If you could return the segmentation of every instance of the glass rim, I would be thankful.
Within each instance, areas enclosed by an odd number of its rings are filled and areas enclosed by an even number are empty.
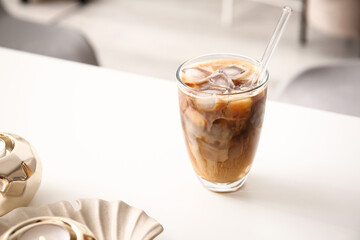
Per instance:
[[[255,62],[259,65],[261,65],[259,61],[253,58],[244,55],[228,53],[209,53],[211,54],[206,54],[202,55],[189,59],[181,64],[178,68],[176,72],[176,77],[179,84],[189,90],[203,94],[216,95],[232,95],[243,94],[251,92],[260,88],[266,84],[267,84],[269,76],[269,72],[266,68],[264,79],[261,83],[255,86],[248,90],[231,93],[211,93],[207,92],[197,89],[195,89],[189,86],[182,81],[180,77],[180,72],[183,67],[188,63],[194,60],[205,57],[218,56],[224,55],[225,56],[234,57],[235,59],[239,57],[241,58],[248,59],[251,61]]]

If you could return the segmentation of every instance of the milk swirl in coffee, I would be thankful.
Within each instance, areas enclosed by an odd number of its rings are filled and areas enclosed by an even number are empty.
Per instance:
[[[193,166],[198,175],[209,182],[220,183],[232,183],[244,178],[250,170],[255,154],[263,121],[266,95],[266,85],[253,81],[255,67],[249,62],[231,59],[223,59],[203,62],[181,68],[180,74],[181,82],[188,86],[179,86],[179,98],[181,118],[187,149]]]

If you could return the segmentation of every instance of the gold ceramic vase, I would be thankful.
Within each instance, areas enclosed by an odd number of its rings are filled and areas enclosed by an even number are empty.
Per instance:
[[[26,140],[14,134],[0,133],[0,212],[0,216],[5,214],[18,207],[26,206],[31,201],[39,187],[41,181],[42,169],[40,160],[33,146]]]

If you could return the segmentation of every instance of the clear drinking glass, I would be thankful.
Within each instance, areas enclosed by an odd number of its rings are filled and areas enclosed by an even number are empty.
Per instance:
[[[238,190],[244,183],[250,170],[256,151],[262,126],[265,108],[267,88],[268,71],[265,76],[257,81],[251,80],[260,62],[248,57],[228,54],[213,54],[198,57],[183,63],[178,69],[176,74],[178,82],[178,91],[181,120],[187,149],[193,167],[200,181],[208,189],[217,192],[229,192]],[[232,61],[249,65],[254,68],[243,76],[241,91],[226,93],[221,93],[214,91],[205,91],[194,88],[188,81],[184,82],[186,72],[191,68],[206,65],[205,75],[212,71],[223,72],[223,67],[229,66]]]

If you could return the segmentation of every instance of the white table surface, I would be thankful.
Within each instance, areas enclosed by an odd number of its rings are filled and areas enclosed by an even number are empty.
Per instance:
[[[165,230],[157,239],[360,239],[360,119],[352,117],[268,101],[265,122],[257,155],[247,182],[240,191],[228,194],[217,194],[204,189],[195,176],[186,152],[180,124],[175,81],[167,81],[9,50],[0,48],[0,96],[1,106],[0,131],[16,133],[24,137],[35,146],[43,162],[43,182],[31,205],[38,205],[64,200],[74,201],[79,198],[101,198],[107,200],[123,200],[129,204],[143,209],[162,224]]]

